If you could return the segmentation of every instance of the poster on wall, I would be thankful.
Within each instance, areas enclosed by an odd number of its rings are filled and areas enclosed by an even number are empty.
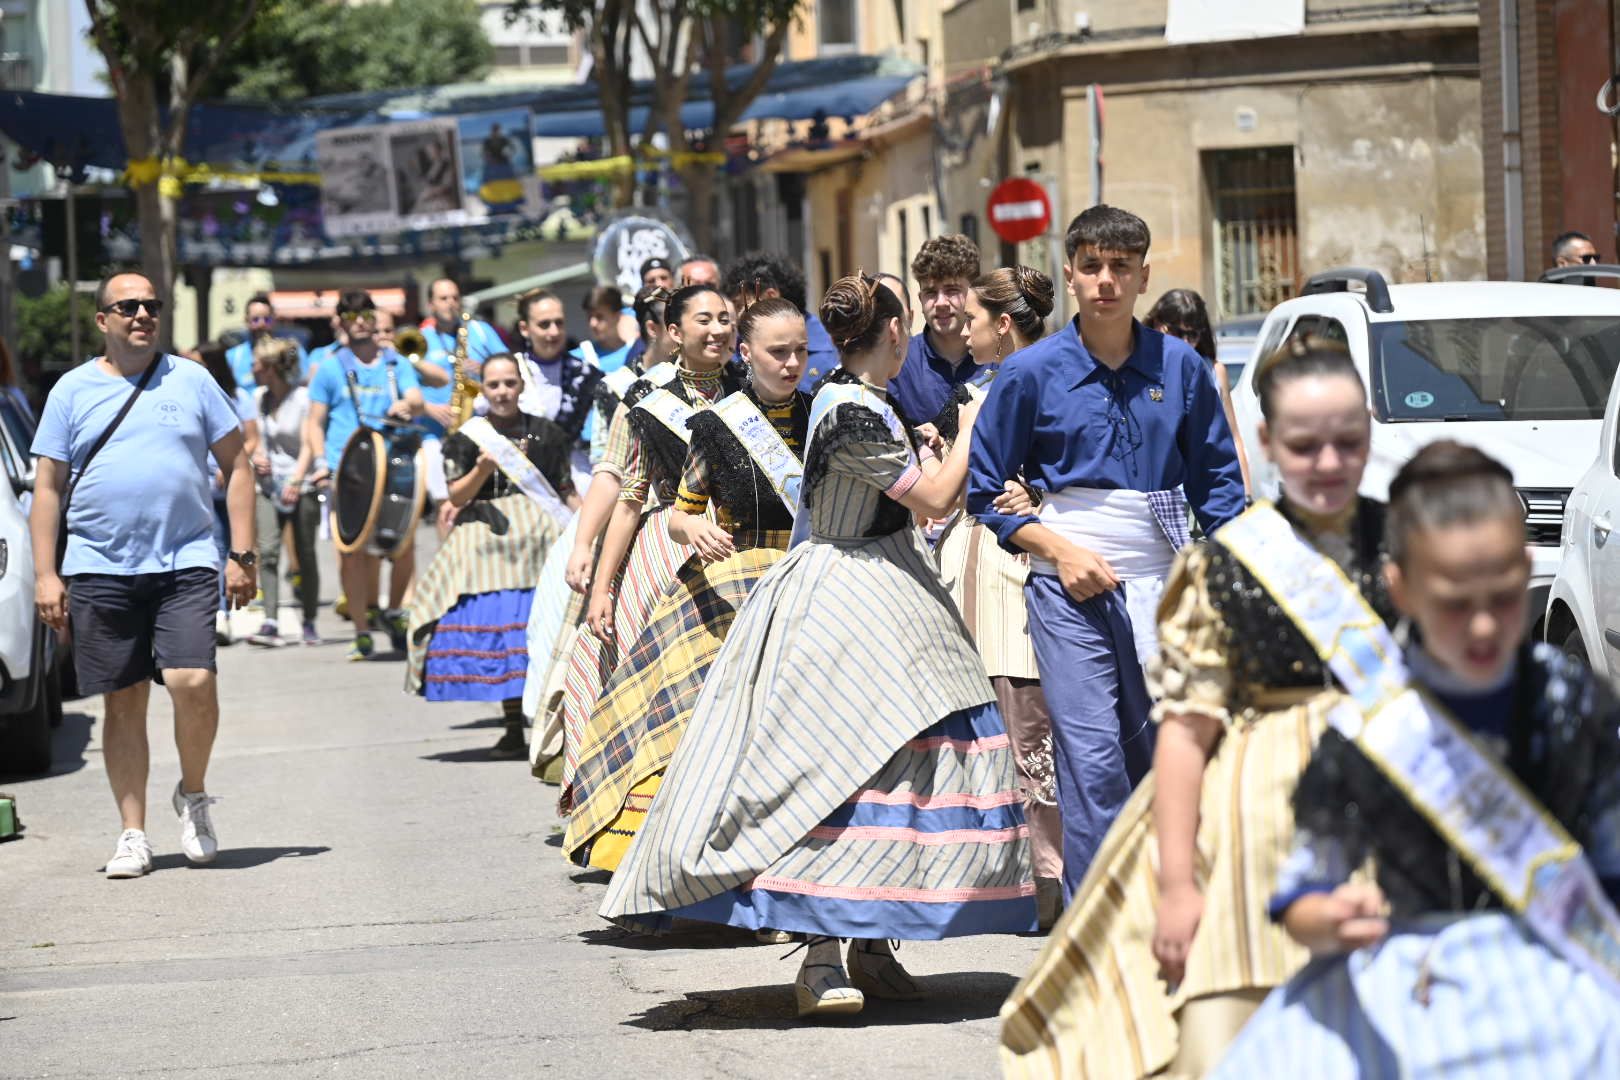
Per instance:
[[[533,168],[529,113],[519,110],[330,130],[317,135],[317,153],[321,174],[323,219],[327,233],[335,238],[481,225],[500,217],[538,217],[543,209]]]
[[[536,217],[543,212],[539,181],[534,172],[530,113],[525,108],[461,116],[459,123],[464,194],[473,215],[489,218],[513,215]]]

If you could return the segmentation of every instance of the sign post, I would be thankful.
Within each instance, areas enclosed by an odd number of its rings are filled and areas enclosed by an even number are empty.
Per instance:
[[[1045,234],[1051,225],[1052,217],[1051,203],[1044,186],[1034,180],[1023,177],[1015,177],[1003,181],[992,190],[987,206],[987,216],[992,228],[1001,239],[1011,244],[1027,242]]]

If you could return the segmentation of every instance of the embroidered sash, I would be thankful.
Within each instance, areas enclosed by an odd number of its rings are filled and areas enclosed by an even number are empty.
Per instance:
[[[654,387],[667,387],[676,381],[679,376],[679,369],[675,363],[666,361],[655,365],[638,378],[647,382]],[[639,379],[632,377],[625,391]],[[618,370],[627,370],[622,368]]]
[[[457,430],[472,440],[481,450],[490,454],[506,477],[530,498],[561,527],[566,527],[573,515],[538,468],[509,440],[497,432],[486,417],[472,417]]]
[[[682,443],[689,444],[691,435],[688,422],[696,410],[668,389],[658,388],[649,393],[634,406],[635,410],[643,411],[658,421],[680,439]]]
[[[603,375],[601,382],[616,398],[622,398],[629,389],[640,376],[632,369],[627,366],[616,369]]]
[[[803,465],[787,443],[751,398],[742,393],[733,393],[723,398],[712,409],[742,446],[754,463],[765,475],[790,514],[796,512],[803,475]]]
[[[1393,636],[1336,564],[1303,541],[1274,507],[1263,502],[1223,527],[1215,537],[1248,568],[1303,633],[1352,699],[1332,710],[1327,721],[1360,749],[1482,878],[1555,952],[1593,976],[1610,992],[1620,996],[1620,920],[1578,843],[1502,764],[1484,751],[1439,703],[1412,684]]]
[[[906,435],[904,425],[888,402],[864,384],[848,383],[835,383],[822,387],[813,401],[809,418],[804,462],[808,463],[821,424],[841,404],[859,404],[872,410],[884,421],[892,436],[906,447],[910,465],[917,466],[917,457]],[[810,536],[809,513],[801,498],[795,508],[794,524],[789,543],[790,550]]]

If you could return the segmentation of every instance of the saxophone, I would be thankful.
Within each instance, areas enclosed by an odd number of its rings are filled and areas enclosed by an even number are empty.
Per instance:
[[[468,359],[468,338],[471,315],[462,311],[460,325],[457,329],[454,357],[453,388],[450,404],[451,418],[449,429],[452,433],[473,416],[475,400],[480,391],[478,385],[467,372]]]

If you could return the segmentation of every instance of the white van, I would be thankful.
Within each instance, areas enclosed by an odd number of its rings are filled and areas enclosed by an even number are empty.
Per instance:
[[[1272,309],[1261,329],[1253,358],[1263,358],[1291,335],[1309,333],[1346,344],[1368,388],[1373,424],[1371,456],[1361,487],[1362,494],[1382,500],[1395,473],[1423,445],[1443,438],[1478,446],[1510,467],[1524,505],[1533,561],[1531,606],[1537,635],[1560,558],[1560,536],[1568,494],[1596,456],[1606,403],[1620,357],[1620,290],[1567,285],[1490,282],[1389,285],[1377,271],[1341,268],[1311,277],[1301,295]],[[1275,497],[1279,477],[1258,449],[1259,406],[1252,384],[1256,363],[1249,363],[1233,389],[1234,412],[1247,449],[1256,496]]]

